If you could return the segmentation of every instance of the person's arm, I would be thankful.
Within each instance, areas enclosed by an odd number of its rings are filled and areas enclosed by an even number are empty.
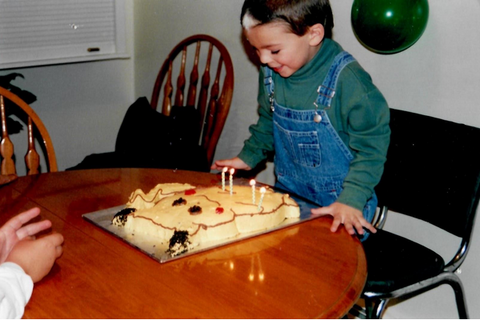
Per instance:
[[[340,127],[340,134],[347,137],[347,144],[353,155],[353,159],[350,163],[349,171],[343,183],[343,189],[337,201],[362,211],[366,203],[371,196],[382,175],[390,138],[389,115],[388,105],[384,97],[372,82],[370,76],[362,69],[353,64],[342,71],[339,93],[340,105],[332,105],[337,117],[341,123]]]
[[[273,125],[272,123],[273,115],[268,102],[268,96],[263,82],[264,77],[263,70],[262,68],[259,74],[259,91],[257,99],[259,106],[259,118],[256,124],[251,125],[249,129],[251,136],[245,141],[244,146],[237,157],[229,159],[216,160],[211,167],[212,170],[221,170],[225,167],[233,168],[243,170],[250,170],[254,168],[267,157],[267,153],[274,150],[273,129]]]
[[[4,319],[11,318],[21,318],[23,315],[25,307],[31,297],[33,289],[33,282],[31,277],[26,274],[21,267],[14,263],[10,262],[7,262],[0,265],[0,318]]]
[[[336,128],[340,136],[345,139],[353,155],[349,170],[343,184],[343,189],[336,202],[326,207],[312,209],[312,214],[331,215],[333,219],[331,231],[335,232],[342,223],[349,234],[354,235],[356,230],[359,234],[364,234],[363,227],[374,233],[375,229],[363,216],[363,208],[373,192],[382,175],[390,138],[389,117],[389,111],[387,103],[380,91],[374,86],[368,74],[358,68],[356,73],[352,73],[348,66],[343,72],[341,76],[344,81],[339,82],[339,97],[341,97],[341,107],[333,105],[331,110],[333,119],[336,119]]]
[[[273,127],[273,114],[270,108],[268,97],[264,83],[264,73],[262,68],[259,74],[259,91],[257,99],[259,106],[259,118],[257,123],[250,126],[249,130],[251,134],[250,138],[246,140],[243,148],[238,156],[248,167],[253,168],[257,166],[261,162],[267,158],[269,152],[274,150]]]
[[[35,283],[39,281],[49,273],[55,262],[63,253],[63,243],[64,239],[62,235],[58,233],[53,233],[51,234],[33,239],[26,239],[17,243],[10,253],[6,260],[8,262],[12,262],[20,266],[32,279]]]
[[[2,226],[0,228],[0,263],[3,263],[15,245],[20,241],[26,238],[34,236],[34,235],[51,227],[51,222],[48,220],[44,220],[37,222],[26,224],[41,213],[39,208],[32,208],[15,216],[9,220]]]

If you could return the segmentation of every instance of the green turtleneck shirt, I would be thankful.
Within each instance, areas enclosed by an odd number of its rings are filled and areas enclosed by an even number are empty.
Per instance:
[[[338,79],[335,95],[330,108],[326,111],[333,126],[354,157],[350,164],[349,172],[344,181],[343,190],[337,201],[363,211],[363,207],[371,196],[382,175],[390,138],[389,117],[389,109],[385,98],[372,82],[371,76],[355,61],[346,66],[342,71]],[[296,110],[315,110],[313,103],[317,97],[317,89],[324,79],[336,55],[343,51],[342,46],[330,39],[325,39],[315,57],[287,79],[274,72],[273,79],[275,86],[275,100],[281,105]],[[269,98],[264,83],[263,67],[259,75],[259,86],[258,101],[260,106],[258,122],[250,127],[251,137],[247,140],[239,156],[246,164],[253,168],[266,159],[267,153],[274,150],[273,127],[272,119],[273,114],[270,108]]]

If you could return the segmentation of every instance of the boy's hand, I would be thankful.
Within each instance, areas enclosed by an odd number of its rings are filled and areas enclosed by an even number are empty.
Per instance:
[[[15,247],[11,251],[6,261],[16,263],[31,277],[33,282],[38,282],[49,273],[56,259],[60,257],[63,251],[62,245],[64,240],[63,235],[56,233],[55,233],[36,239],[26,239],[17,243]]]
[[[33,236],[38,233],[51,227],[51,221],[46,220],[22,226],[40,214],[40,208],[33,208],[21,213],[7,221],[0,229],[0,263],[3,263],[15,245],[24,238]]]
[[[350,235],[355,235],[355,229],[359,235],[363,235],[364,233],[363,227],[367,229],[372,233],[376,233],[376,229],[367,221],[365,220],[361,211],[359,210],[344,204],[335,202],[329,206],[317,208],[311,210],[311,213],[315,215],[331,215],[333,218],[333,222],[330,230],[333,232],[336,232],[339,226],[343,224]]]
[[[234,158],[226,160],[219,160],[215,161],[213,165],[211,167],[212,170],[217,170],[221,171],[224,167],[233,168],[243,170],[249,170],[251,169],[244,161],[237,157]]]

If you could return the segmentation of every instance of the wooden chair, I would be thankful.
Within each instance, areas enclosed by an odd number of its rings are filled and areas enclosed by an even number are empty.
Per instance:
[[[0,175],[17,175],[14,157],[14,146],[9,136],[7,126],[6,107],[17,108],[13,111],[21,118],[26,117],[25,123],[27,124],[28,146],[27,152],[24,158],[28,175],[39,174],[40,158],[35,146],[35,135],[39,135],[38,141],[41,143],[47,166],[47,171],[54,172],[58,171],[56,158],[52,142],[47,130],[42,121],[31,107],[15,94],[0,86],[0,116],[2,128],[1,134],[2,134],[0,147],[1,165]]]
[[[157,76],[151,99],[151,105],[155,110],[162,95],[162,113],[169,116],[173,107],[194,106],[200,115],[198,125],[199,143],[206,151],[208,163],[212,164],[215,149],[226,120],[229,111],[233,93],[234,81],[234,74],[232,61],[226,48],[219,40],[207,35],[200,34],[188,37],[174,47],[164,62]],[[191,69],[189,76],[189,82],[187,88],[186,69]],[[199,69],[203,72],[199,80]],[[215,76],[211,79],[210,71]],[[187,95],[185,100],[185,89],[187,89]]]
[[[390,300],[396,298],[408,298],[446,283],[452,287],[455,294],[459,318],[468,318],[468,312],[462,283],[456,272],[465,259],[469,250],[471,237],[480,196],[480,158],[476,149],[480,138],[480,129],[436,118],[400,110],[391,109],[391,139],[384,171],[382,178],[376,189],[381,214],[374,224],[378,231],[367,239],[364,244],[368,268],[368,276],[362,296],[365,300],[367,318],[380,318]],[[438,230],[455,236],[458,250],[445,262],[440,254],[416,242],[383,229],[388,210],[421,220],[439,228]]]

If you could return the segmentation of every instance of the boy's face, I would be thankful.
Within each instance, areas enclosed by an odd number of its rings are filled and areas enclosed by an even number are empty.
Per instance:
[[[313,58],[319,49],[320,45],[312,45],[311,36],[309,31],[304,36],[299,36],[291,32],[285,24],[280,22],[274,22],[266,24],[244,29],[245,36],[256,51],[260,59],[261,63],[267,65],[277,73],[285,78],[289,77]]]

